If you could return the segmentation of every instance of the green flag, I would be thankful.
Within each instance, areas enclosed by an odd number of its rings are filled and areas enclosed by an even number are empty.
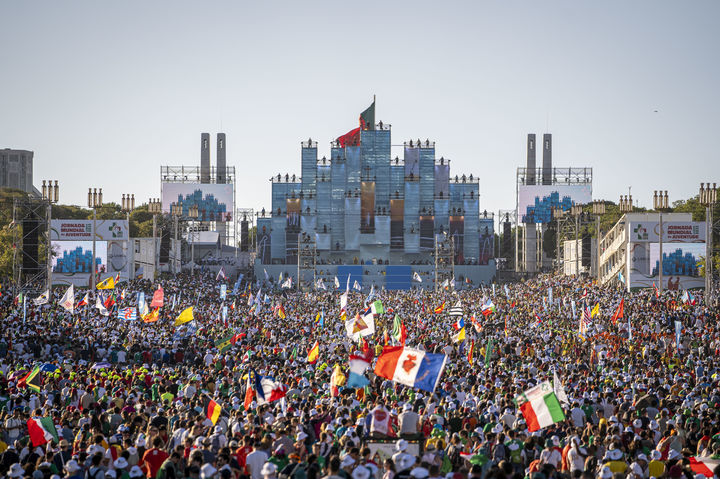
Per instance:
[[[391,336],[398,342],[400,342],[401,332],[401,322],[399,316],[396,314],[394,318],[393,327],[391,332]]]
[[[379,315],[384,314],[385,311],[382,302],[379,300],[375,300],[372,305],[372,309],[374,313]]]
[[[223,338],[219,339],[214,342],[216,348],[222,353],[223,353],[229,349],[232,345],[232,339],[234,335],[232,334],[231,334]]]
[[[375,130],[375,99],[372,104],[365,110],[361,113],[360,118],[360,123],[361,129],[366,130]]]

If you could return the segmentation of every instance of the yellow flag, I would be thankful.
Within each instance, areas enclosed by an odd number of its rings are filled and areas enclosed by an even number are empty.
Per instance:
[[[159,318],[159,308],[155,308],[153,311],[142,316],[142,318],[145,323],[149,323],[157,321]]]
[[[456,343],[457,342],[461,342],[464,341],[466,337],[465,328],[463,327],[457,334],[454,339]]]
[[[104,280],[99,283],[96,284],[96,288],[99,289],[114,289],[115,285],[114,277],[110,276]]]
[[[176,319],[174,325],[177,326],[184,324],[193,320],[194,319],[193,312],[193,307],[191,306],[181,312],[179,316]]]
[[[591,312],[591,318],[594,318],[599,312],[599,307],[600,309],[599,303],[596,303]]]

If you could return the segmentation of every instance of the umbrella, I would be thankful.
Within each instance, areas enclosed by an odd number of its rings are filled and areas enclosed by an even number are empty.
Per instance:
[[[98,362],[100,363],[96,363],[92,366],[92,370],[93,369],[109,368],[113,366],[109,363],[107,362]]]
[[[41,366],[40,371],[45,372],[53,372],[57,370],[58,368],[58,366],[50,363],[45,363],[45,364]]]
[[[26,375],[28,371],[24,369],[19,369],[21,370],[14,371],[8,378],[8,380],[13,380],[21,378]]]

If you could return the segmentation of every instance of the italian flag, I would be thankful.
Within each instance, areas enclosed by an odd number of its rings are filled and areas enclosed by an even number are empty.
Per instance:
[[[533,432],[549,426],[565,419],[565,415],[549,381],[545,381],[540,384],[532,388],[517,396],[515,400],[519,407],[526,421],[529,431]]]
[[[707,477],[712,478],[714,475],[713,471],[720,463],[720,458],[704,457],[690,457],[690,466],[693,471],[697,474],[701,474]]]
[[[54,424],[51,418],[47,417],[41,417],[39,418],[32,418],[27,421],[28,432],[34,448],[35,447],[42,445],[54,440],[58,443],[59,439]]]

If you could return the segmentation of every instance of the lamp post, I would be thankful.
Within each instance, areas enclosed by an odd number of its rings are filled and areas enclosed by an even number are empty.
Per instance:
[[[600,224],[601,216],[605,214],[606,211],[605,202],[601,200],[594,200],[592,204],[592,212],[596,219],[596,253],[595,276],[598,280],[600,275],[599,269],[600,259],[600,239],[601,241]]]
[[[174,253],[173,255],[172,268],[174,274],[177,275],[177,258],[178,250],[177,246],[178,236],[178,225],[179,219],[182,214],[183,207],[181,203],[171,204],[171,214],[174,220],[174,231],[175,243],[172,248]]]
[[[162,209],[162,204],[160,200],[156,198],[155,199],[151,198],[148,203],[148,212],[153,215],[153,278],[155,278],[157,274],[158,265],[157,244],[157,215],[161,213]]]
[[[124,249],[125,249],[124,254],[126,263],[128,267],[128,280],[133,279],[134,275],[133,267],[132,269],[128,260],[129,245],[130,235],[130,212],[135,209],[135,201],[134,194],[123,194],[121,204],[121,210],[126,213],[126,218],[128,225],[128,236],[126,239]]]
[[[93,209],[92,248],[92,276],[91,287],[94,297],[95,293],[97,276],[96,265],[96,212],[97,208],[102,206],[102,188],[88,188],[88,207]]]
[[[580,252],[581,248],[578,247],[579,235],[579,226],[580,218],[583,212],[582,209],[582,205],[573,204],[571,207],[571,215],[574,216],[575,220],[575,275],[579,277],[579,260]]]
[[[655,211],[658,211],[659,219],[659,257],[658,270],[659,290],[663,292],[663,224],[663,220],[662,211],[668,208],[668,193],[666,189],[664,192],[661,190],[659,191],[654,191],[653,202]]]
[[[54,187],[52,184],[53,180],[47,180],[47,185],[45,180],[42,181],[42,196],[43,200],[47,201],[47,283],[46,288],[51,294],[52,286],[52,258],[51,235],[52,204],[57,203],[59,199],[59,188],[58,181],[54,179]]]
[[[699,195],[699,201],[706,209],[706,242],[705,265],[705,300],[708,305],[714,305],[713,288],[713,266],[712,262],[713,246],[713,231],[714,227],[713,210],[714,206],[717,201],[717,184],[713,182],[712,188],[708,182],[706,188],[704,183],[701,183]]]
[[[631,195],[627,195],[623,196],[621,195],[619,203],[619,208],[621,213],[628,213],[633,211],[633,202],[632,197]]]

